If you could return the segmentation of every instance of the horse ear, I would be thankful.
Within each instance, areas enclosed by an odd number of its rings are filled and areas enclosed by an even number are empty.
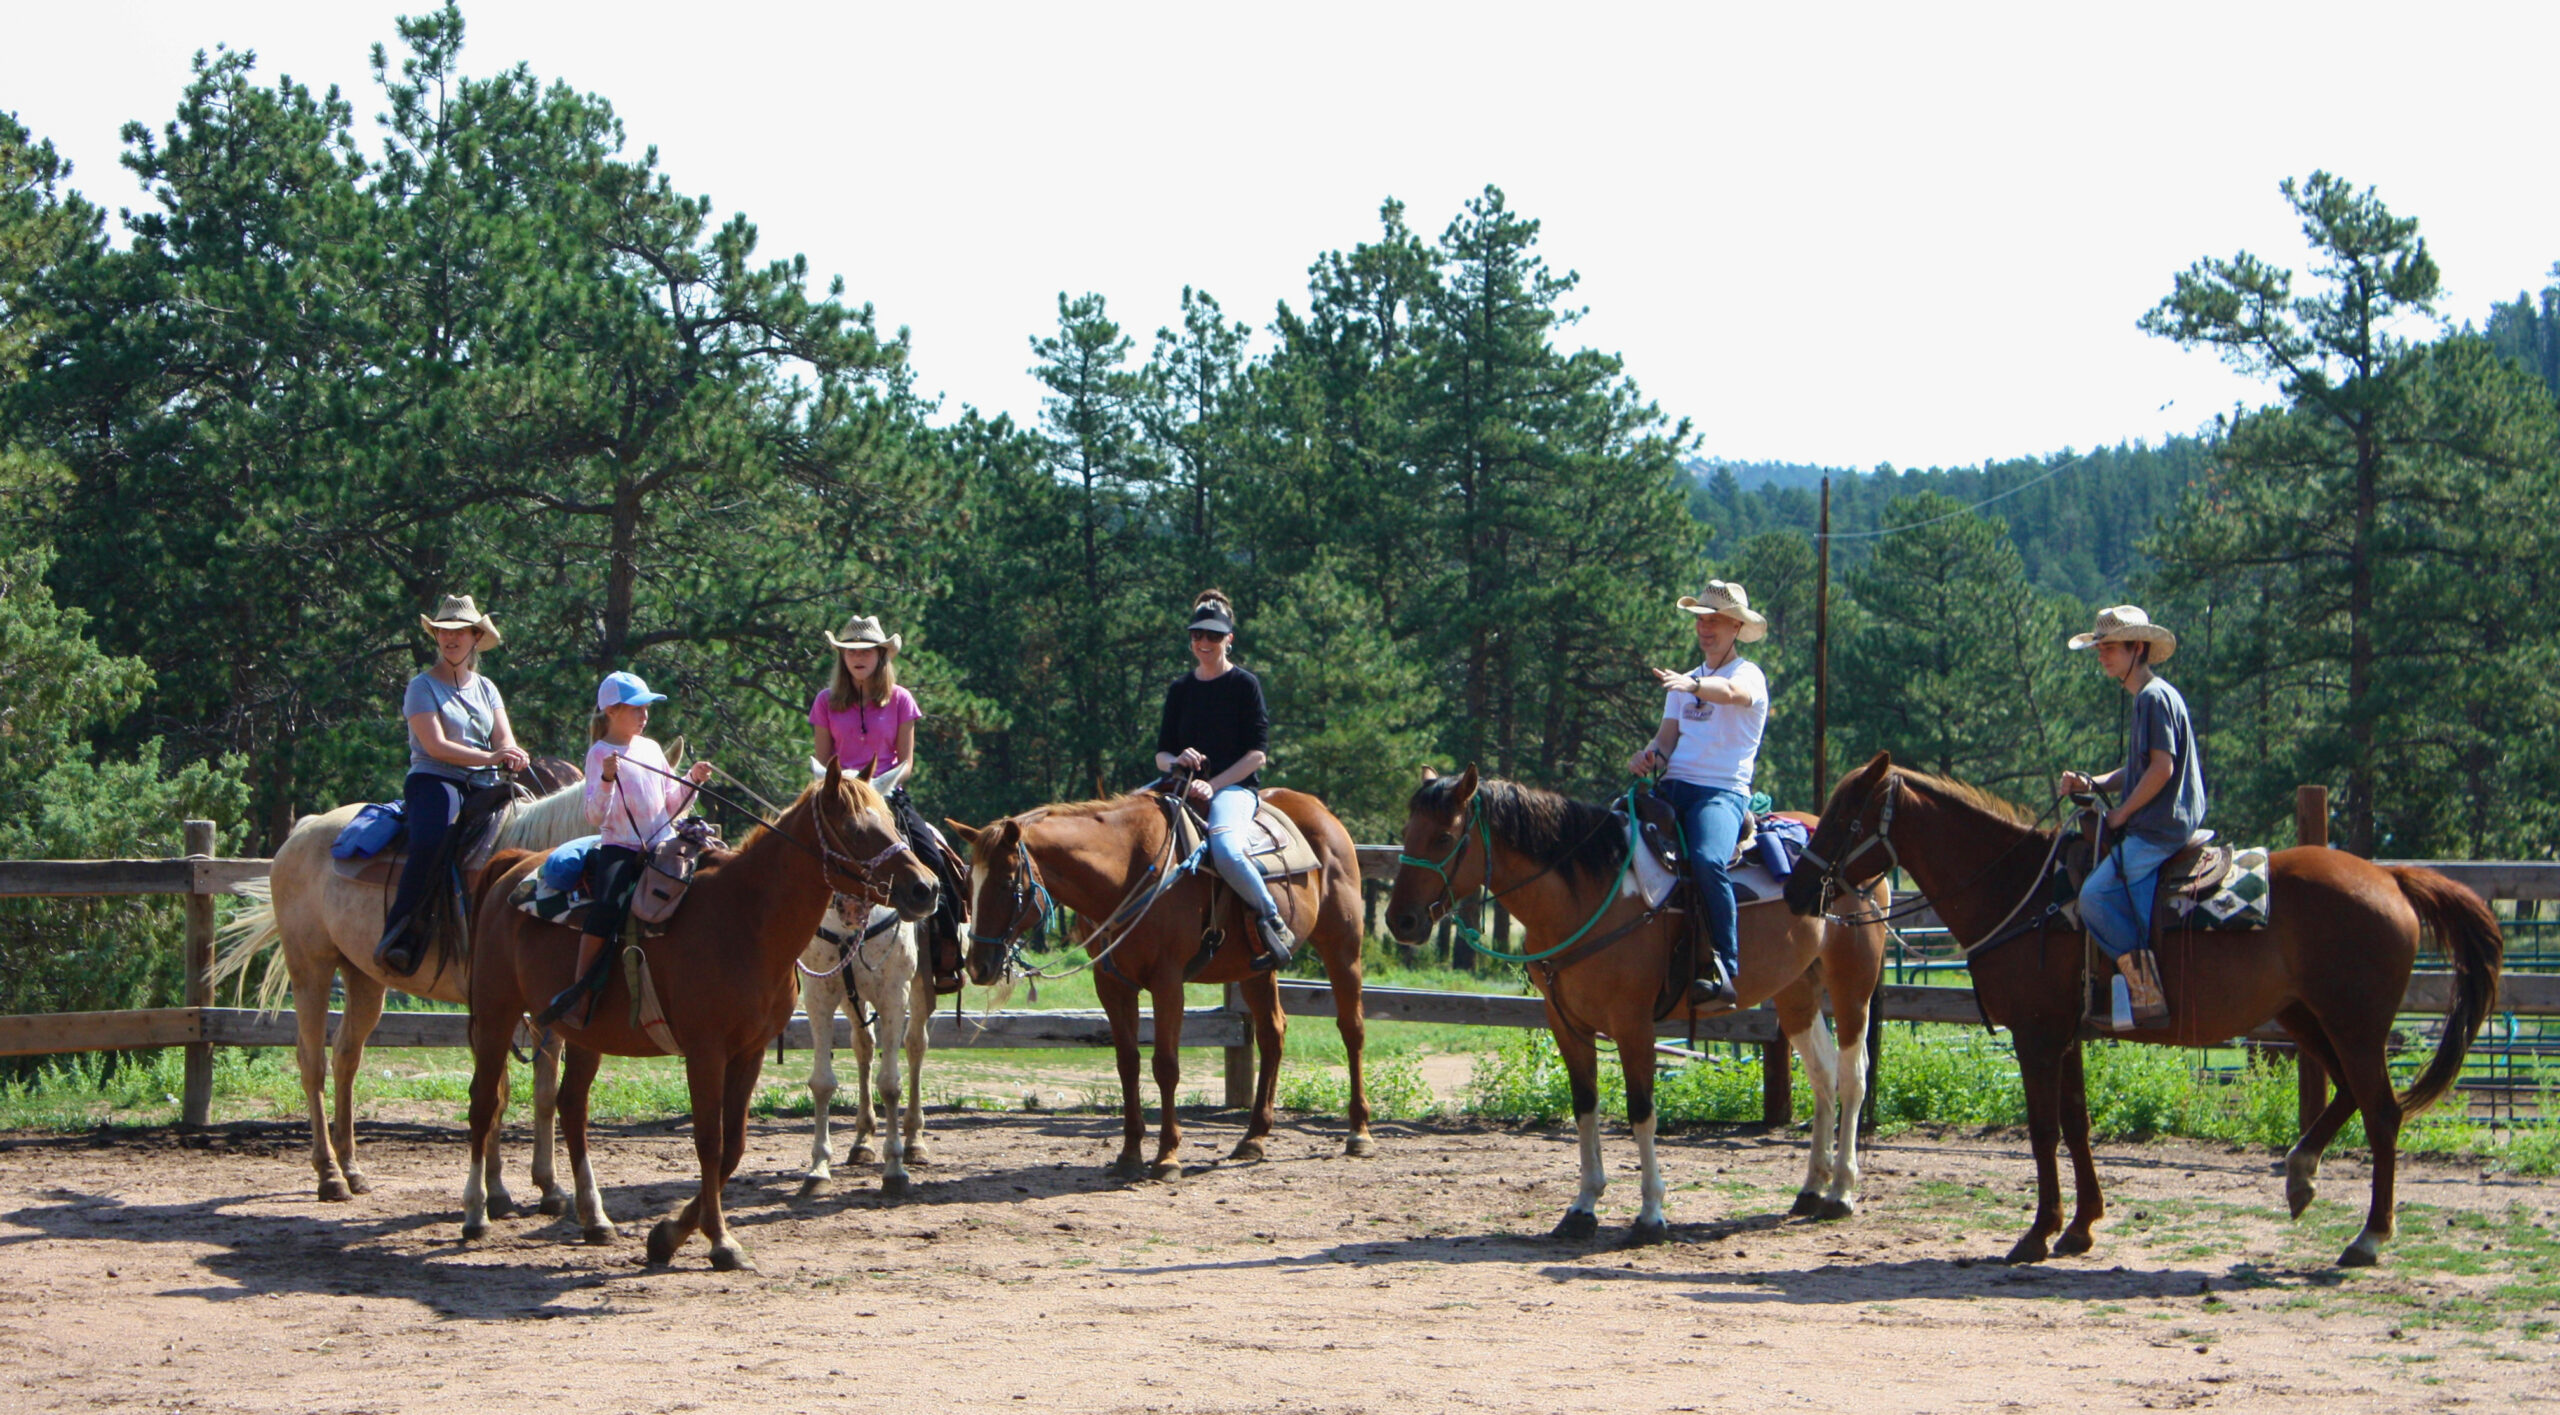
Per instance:
[[[944,822],[954,837],[973,847],[977,844],[981,834],[980,830],[955,819],[946,817]]]
[[[867,763],[854,773],[855,779],[866,783],[872,780],[873,774],[873,768],[876,764],[876,756],[872,761]]]
[[[822,780],[834,780],[841,774],[839,755],[832,750],[820,767],[820,775]]]
[[[1480,784],[1477,766],[1471,762],[1465,769],[1453,794],[1453,803],[1462,804],[1472,799]]]
[[[1427,783],[1438,780],[1440,774],[1432,766],[1424,765],[1421,769],[1421,778],[1423,782]]]
[[[999,853],[1009,850],[1019,837],[1020,829],[1018,822],[1010,817],[1000,821],[981,834],[989,848]]]

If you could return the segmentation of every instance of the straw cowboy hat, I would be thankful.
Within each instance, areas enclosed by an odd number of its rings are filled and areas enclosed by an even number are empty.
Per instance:
[[[830,633],[825,635],[829,643],[838,650],[872,647],[885,647],[892,655],[902,647],[902,635],[884,634],[877,616],[858,616],[847,620],[842,638]]]
[[[443,597],[434,613],[420,615],[421,626],[431,632],[440,629],[475,629],[481,648],[493,648],[502,643],[502,636],[493,620],[479,611],[471,595],[449,595]]]
[[[2172,632],[2151,622],[2144,610],[2131,604],[2099,609],[2094,631],[2076,635],[2069,640],[2068,648],[2074,651],[2085,650],[2101,642],[2118,641],[2135,641],[2154,645],[2146,661],[2155,664],[2167,662],[2175,652],[2177,640]]]
[[[1701,596],[1684,596],[1678,602],[1678,607],[1696,616],[1721,615],[1735,619],[1744,626],[1736,637],[1741,643],[1757,642],[1766,637],[1766,617],[1750,609],[1746,592],[1740,584],[1719,580],[1709,580]]]

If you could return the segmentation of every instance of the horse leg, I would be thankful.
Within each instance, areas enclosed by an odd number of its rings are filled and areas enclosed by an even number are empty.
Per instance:
[[[812,1063],[807,1083],[813,1103],[813,1127],[809,1162],[799,1192],[803,1197],[819,1194],[831,1186],[831,1103],[839,1083],[832,1063],[834,1020],[845,995],[840,973],[815,977],[803,975],[800,986],[804,1013],[810,1020]]]
[[[755,1265],[726,1223],[721,1201],[726,1182],[735,1175],[745,1156],[747,1121],[761,1065],[763,1048],[761,1042],[730,1058],[724,1076],[723,1105],[717,1178],[711,1185],[703,1217],[704,1235],[711,1241],[711,1266],[720,1271],[755,1270]]]
[[[1339,962],[1332,953],[1327,955],[1327,973],[1336,1008],[1336,1026],[1345,1048],[1349,1080],[1345,1155],[1364,1158],[1375,1153],[1375,1142],[1370,1132],[1371,1112],[1365,1089],[1364,1055],[1365,1041],[1365,1016],[1362,1003],[1361,943],[1358,908],[1355,901],[1342,928],[1347,937],[1339,952]],[[1278,1012],[1276,982],[1274,978],[1274,1012]]]
[[[365,1194],[370,1186],[358,1164],[354,1133],[354,1083],[360,1074],[366,1042],[379,1021],[385,998],[385,985],[352,966],[343,970],[345,1000],[333,1053],[335,1115],[331,1126],[335,1154],[350,1193]]]
[[[1671,1234],[1663,1208],[1666,1190],[1659,1164],[1655,1140],[1658,1117],[1653,1105],[1655,1080],[1649,999],[1643,1010],[1621,1021],[1630,1029],[1617,1035],[1645,1037],[1644,1045],[1629,1045],[1622,1041],[1619,1047],[1628,1111],[1639,1159],[1641,1210],[1625,1242],[1631,1247],[1666,1242]]]
[[[618,1238],[618,1230],[609,1219],[593,1174],[589,1146],[590,1091],[601,1061],[601,1054],[584,1048],[568,1048],[560,1080],[560,1117],[575,1187],[575,1209],[585,1243],[602,1245]],[[546,1052],[557,1057],[556,1048]]]
[[[307,970],[287,949],[297,1022],[297,1061],[308,1114],[312,1141],[311,1158],[317,1177],[318,1198],[328,1202],[344,1202],[353,1195],[334,1149],[324,1093],[326,1073],[326,1033],[331,976],[335,969],[334,951],[325,967]],[[352,1096],[352,1077],[343,1094]],[[348,1100],[340,1100],[341,1114],[345,1114]],[[350,964],[346,971],[356,976],[359,972]]]
[[[1781,1029],[1806,1073],[1813,1095],[1806,1176],[1790,1210],[1793,1217],[1817,1216],[1832,1185],[1834,1133],[1836,1110],[1835,1085],[1839,1070],[1839,1050],[1813,999],[1809,973],[1775,996]]]
[[[878,1125],[873,1089],[869,1079],[879,1047],[876,1039],[877,1007],[874,999],[872,1029],[860,1024],[864,999],[859,981],[847,978],[847,1015],[852,1022],[853,1070],[856,1081],[856,1125],[853,1145],[848,1157],[848,1163],[871,1164],[880,1162],[881,1154],[874,1141]]]
[[[1162,1117],[1158,1150],[1148,1177],[1162,1181],[1180,1177],[1181,1168],[1177,1156],[1182,1141],[1178,1110],[1178,1092],[1180,1077],[1180,1035],[1182,1030],[1184,995],[1182,984],[1178,980],[1169,987],[1158,987],[1152,996],[1156,1035],[1152,1055],[1152,1069],[1159,1091]]]
[[[2403,1118],[2387,1069],[2383,1048],[2377,1044],[2346,1060],[2348,1065],[2339,1078],[2343,1089],[2351,1091],[2365,1124],[2372,1165],[2371,1202],[2365,1226],[2337,1260],[2340,1267],[2373,1266],[2378,1260],[2380,1243],[2392,1237],[2395,1229],[2394,1196],[2397,1138]]]
[[[556,1217],[570,1211],[570,1196],[558,1185],[555,1164],[555,1138],[558,1109],[562,1041],[556,1038],[536,1052],[533,1059],[534,1089],[534,1128],[531,1176],[541,1193],[537,1206],[538,1213]]]
[[[506,1067],[507,1056],[502,1049],[496,1083],[495,1117],[491,1123],[490,1141],[482,1157],[484,1191],[490,1217],[511,1218],[520,1211],[504,1183],[502,1136],[503,1118],[511,1100],[511,1075]]]
[[[699,1174],[697,1193],[677,1214],[653,1225],[647,1241],[646,1258],[649,1266],[665,1266],[698,1229],[707,1229],[715,1222],[722,1179],[720,1172],[723,1141],[726,1058],[688,1054],[685,1059]]]
[[[1140,1093],[1137,1008],[1139,998],[1134,988],[1112,975],[1095,970],[1095,993],[1109,1020],[1123,1097],[1124,1142],[1121,1152],[1107,1171],[1115,1178],[1136,1179],[1143,1171],[1140,1155],[1145,1131]]]
[[[1277,1078],[1285,1042],[1286,1019],[1278,1003],[1277,973],[1263,973],[1251,977],[1241,985],[1256,1045],[1256,1081],[1254,1102],[1245,1131],[1229,1158],[1236,1161],[1258,1161],[1266,1157],[1265,1141],[1273,1126]]]
[[[1867,1032],[1872,990],[1855,992],[1850,998],[1833,998],[1837,1031],[1834,1086],[1835,1104],[1835,1148],[1830,1180],[1816,1214],[1825,1221],[1845,1218],[1855,1214],[1859,1173],[1857,1153],[1860,1121],[1867,1092]]]
[[[2298,1219],[2316,1198],[2316,1176],[2326,1148],[2356,1109],[2354,1093],[2342,1083],[2319,1115],[2288,1152],[2286,1192],[2291,1216]],[[2310,1010],[2298,1002],[2288,1006],[2277,1018],[2296,1043],[2299,1054],[2322,1067],[2329,1076],[2343,1076],[2345,1069],[2329,1039]]]
[[[2013,1031],[2013,1044],[2020,1066],[2038,1187],[2037,1207],[2031,1224],[2003,1260],[2010,1263],[2041,1262],[2049,1255],[2049,1239],[2061,1229],[2057,1151],[2060,1127],[2062,1044],[2037,1032]]]
[[[907,1101],[904,1115],[905,1159],[910,1166],[930,1163],[924,1135],[921,1072],[929,1046],[929,1024],[934,998],[931,975],[919,965],[912,970],[906,988],[909,1000],[906,1029]]]
[[[468,1152],[463,1199],[462,1239],[467,1243],[487,1235],[490,1206],[486,1187],[505,1107],[509,1043],[512,1039],[512,1016],[504,1029],[486,1018],[475,1018],[470,1029],[473,1063],[467,1124]]]
[[[2071,1256],[2087,1252],[2093,1245],[2093,1227],[2104,1215],[2104,1204],[2091,1147],[2085,1089],[2084,1047],[2075,1042],[2063,1054],[2060,1081],[2060,1124],[2074,1164],[2075,1202],[2072,1217],[2055,1248],[2056,1255]]]
[[[910,976],[902,976],[894,965],[879,976],[874,1006],[873,1035],[876,1060],[875,1084],[878,1098],[882,1163],[881,1194],[894,1197],[907,1191],[911,1183],[906,1164],[906,1139],[903,1127],[900,1057],[906,1026]]]
[[[1590,1239],[1598,1230],[1597,1203],[1608,1185],[1601,1157],[1596,1076],[1596,1048],[1591,1038],[1573,1035],[1562,1022],[1551,1000],[1546,1012],[1562,1061],[1566,1067],[1579,1141],[1581,1185],[1572,1203],[1551,1235],[1570,1240]]]

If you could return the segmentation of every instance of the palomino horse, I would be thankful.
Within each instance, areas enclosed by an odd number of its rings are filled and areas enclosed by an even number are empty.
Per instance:
[[[2471,1040],[2495,1001],[2504,940],[2497,919],[2477,897],[2436,871],[2378,865],[2341,851],[2309,846],[2270,856],[2270,925],[2250,932],[2162,932],[2157,959],[2172,1011],[2167,1025],[2124,1034],[2126,1040],[2191,1047],[2219,1044],[2273,1019],[2341,1084],[2340,1092],[2287,1155],[2287,1198],[2297,1218],[2311,1202],[2321,1153],[2352,1114],[2362,1112],[2373,1158],[2371,1207],[2363,1229],[2338,1260],[2341,1266],[2370,1266],[2393,1229],[2394,1148],[2401,1122],[2436,1100],[2456,1079]],[[1994,936],[2036,903],[2057,841],[2014,807],[1971,787],[1896,766],[1881,753],[1835,788],[1802,867],[1785,887],[1789,907],[1810,917],[1833,889],[1879,880],[1897,866],[1910,875],[1967,953],[1975,995],[1989,1023],[2009,1027],[2024,1086],[2038,1186],[2038,1210],[2006,1260],[2039,1262],[2051,1252],[2085,1253],[2104,1207],[2089,1143],[2081,1038],[2087,991],[2082,934],[2040,928],[1999,941]],[[2457,975],[2456,996],[2433,1056],[2405,1096],[2392,1093],[2385,1052],[2424,926],[2450,958]],[[2070,1225],[2061,1224],[2056,1138],[2071,1144],[2077,1193]]]
[[[308,1110],[319,1199],[340,1202],[369,1188],[357,1161],[353,1127],[353,1084],[389,989],[456,1005],[467,1001],[469,969],[465,956],[439,959],[435,950],[413,975],[387,973],[375,960],[389,889],[336,874],[329,852],[339,833],[362,807],[360,803],[300,818],[273,858],[265,898],[227,923],[213,976],[217,984],[240,975],[272,944],[282,945],[265,970],[257,995],[262,1010],[277,1010],[289,986],[297,1022],[297,1059]],[[576,766],[556,759],[538,759],[522,779],[550,794],[509,805],[499,819],[494,849],[546,850],[589,832]],[[534,1180],[541,1191],[541,1212],[564,1213],[567,1197],[554,1180],[551,1120],[557,1073],[557,1053],[548,1050],[536,1058]],[[344,980],[343,1019],[334,1044],[335,1123],[329,1124],[321,1093],[329,1072],[326,1030],[333,978]],[[488,1184],[500,1213],[513,1211],[492,1154]],[[466,898],[477,881],[465,880]]]
[[[850,1164],[881,1163],[881,1193],[899,1195],[909,1188],[908,1162],[928,1163],[923,1134],[921,1075],[934,996],[931,978],[920,964],[922,927],[863,903],[840,898],[831,905],[819,934],[810,941],[799,962],[801,1004],[811,1026],[813,1059],[808,1083],[815,1109],[810,1163],[800,1191],[806,1196],[824,1191],[832,1182],[830,1108],[839,1083],[832,1063],[834,1015],[841,1009],[852,1020],[858,1110]],[[872,1094],[859,1080],[871,1068],[876,1047],[878,1062],[876,1083],[881,1117],[879,1150],[870,1144],[875,1122]],[[901,1040],[907,1064],[907,1084],[902,1097],[898,1064]],[[866,1003],[872,1015],[868,1029],[861,1013]]]
[[[1141,791],[1120,797],[1037,808],[978,829],[948,822],[972,848],[972,896],[971,979],[984,987],[996,983],[1054,902],[1097,924],[1083,944],[1096,959],[1094,987],[1111,1024],[1124,1100],[1124,1147],[1109,1170],[1123,1179],[1140,1175],[1145,1122],[1139,1079],[1138,1002],[1141,990],[1152,996],[1155,1037],[1152,1069],[1161,1095],[1162,1126],[1155,1160],[1142,1171],[1158,1179],[1178,1176],[1181,1133],[1177,1105],[1185,982],[1239,983],[1251,1014],[1259,1059],[1255,1098],[1246,1131],[1229,1158],[1258,1161],[1271,1128],[1285,1022],[1274,973],[1253,971],[1253,924],[1226,885],[1211,886],[1207,867],[1179,876],[1164,809],[1156,794]],[[1318,856],[1316,871],[1270,882],[1272,893],[1293,933],[1323,959],[1349,1068],[1348,1155],[1373,1153],[1364,1083],[1360,905],[1357,854],[1347,831],[1317,797],[1273,788],[1262,799],[1294,820]],[[1213,921],[1224,936],[1212,957],[1197,957]]]
[[[710,1240],[712,1265],[725,1271],[748,1265],[719,1207],[722,1186],[744,1158],[746,1119],[765,1050],[788,1023],[795,1000],[795,965],[837,892],[886,902],[911,922],[931,912],[938,892],[934,878],[897,837],[886,803],[868,783],[841,773],[831,767],[768,827],[753,831],[737,849],[707,853],[665,933],[641,942],[647,976],[685,1061],[700,1176],[699,1192],[677,1216],[659,1222],[648,1237],[648,1262],[663,1266],[698,1228]],[[462,1237],[467,1241],[486,1234],[489,1214],[482,1178],[502,1119],[509,1046],[525,1013],[567,987],[575,970],[576,930],[524,914],[507,903],[515,884],[543,862],[537,854],[493,860],[475,915],[471,1018],[473,1059]],[[664,1051],[635,1020],[625,969],[618,965],[588,1024],[559,1023],[565,1054],[559,1113],[575,1181],[577,1214],[587,1241],[600,1244],[617,1236],[594,1180],[587,1146],[588,1094],[603,1055],[650,1056]]]
[[[1607,1184],[1599,1145],[1596,1037],[1617,1043],[1640,1165],[1641,1210],[1627,1240],[1635,1245],[1669,1237],[1656,1145],[1654,1042],[1659,1019],[1691,1017],[1685,972],[1674,968],[1683,917],[1649,909],[1633,879],[1624,825],[1609,809],[1500,779],[1480,781],[1473,766],[1457,778],[1428,775],[1412,797],[1387,918],[1392,935],[1414,944],[1461,894],[1484,888],[1521,924],[1531,954],[1562,948],[1554,957],[1528,964],[1567,1071],[1580,1141],[1581,1189],[1553,1232],[1577,1240],[1597,1233],[1597,1203]],[[1834,1219],[1854,1213],[1858,1175],[1855,1139],[1863,1100],[1866,1018],[1883,966],[1886,932],[1881,926],[1849,927],[1796,917],[1771,900],[1739,908],[1739,1008],[1774,998],[1781,1029],[1804,1065],[1816,1099],[1807,1175],[1792,1212]],[[1816,1024],[1826,989],[1837,1028],[1837,1043]]]

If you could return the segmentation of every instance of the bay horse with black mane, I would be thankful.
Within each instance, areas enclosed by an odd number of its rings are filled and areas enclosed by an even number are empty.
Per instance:
[[[2272,1020],[2341,1083],[2339,1093],[2287,1154],[2287,1199],[2296,1218],[2312,1203],[2320,1156],[2350,1116],[2361,1113],[2373,1154],[2371,1206],[2363,1229],[2338,1259],[2340,1266],[2371,1266],[2392,1230],[2395,1147],[2401,1123],[2438,1099],[2456,1080],[2471,1041],[2496,1000],[2504,940],[2497,918],[2478,897],[2435,870],[2379,865],[2342,851],[2302,846],[2270,855],[2269,926],[2248,932],[2162,932],[2157,959],[2172,1012],[2164,1025],[2120,1035],[2125,1040],[2191,1047],[2221,1044]],[[1839,784],[1785,893],[1790,908],[1808,917],[1828,908],[1833,890],[1867,888],[1899,865],[1967,952],[1973,989],[1988,1022],[2010,1029],[2023,1083],[2038,1186],[2036,1215],[2006,1261],[2029,1262],[2087,1251],[2104,1208],[2090,1147],[2081,1040],[2087,993],[2083,935],[2056,928],[1994,939],[2043,890],[2057,838],[2015,807],[1972,787],[1897,766],[1882,752]],[[2406,1094],[2394,1095],[2385,1053],[2424,928],[2456,971],[2455,996],[2435,1051]],[[2073,1152],[2077,1203],[2067,1228],[2061,1218],[2056,1140],[2067,1139]]]
[[[1138,1007],[1141,991],[1153,998],[1153,1071],[1160,1093],[1162,1123],[1155,1159],[1142,1171],[1159,1180],[1178,1176],[1181,1132],[1177,1109],[1185,982],[1239,984],[1252,1018],[1258,1065],[1253,1107],[1231,1160],[1259,1160],[1274,1122],[1276,1083],[1286,1022],[1279,1005],[1276,974],[1253,970],[1253,923],[1231,890],[1198,871],[1179,873],[1165,807],[1156,793],[1141,791],[1113,798],[1040,807],[978,828],[947,822],[972,848],[970,979],[984,987],[998,982],[1055,900],[1094,926],[1082,942],[1094,959],[1095,993],[1109,1018],[1124,1098],[1124,1146],[1109,1171],[1122,1179],[1139,1177],[1145,1122],[1139,1074]],[[1361,904],[1357,852],[1346,829],[1316,796],[1289,789],[1267,789],[1261,799],[1289,816],[1318,856],[1315,871],[1267,881],[1287,925],[1323,959],[1349,1070],[1347,1155],[1373,1153],[1363,1075]],[[1214,952],[1202,958],[1204,933],[1215,926],[1224,936]]]
[[[1581,1189],[1554,1231],[1559,1238],[1586,1239],[1598,1231],[1596,1204],[1607,1184],[1599,1146],[1596,1041],[1604,1035],[1617,1044],[1640,1163],[1641,1210],[1627,1241],[1657,1243],[1670,1237],[1656,1147],[1654,1040],[1662,1019],[1709,1015],[1691,1010],[1681,936],[1686,916],[1651,907],[1631,874],[1630,844],[1623,819],[1607,808],[1499,779],[1480,781],[1472,765],[1459,778],[1429,775],[1411,798],[1387,920],[1394,938],[1415,944],[1463,894],[1486,889],[1522,927],[1530,954],[1553,953],[1527,966],[1568,1074],[1581,1151]],[[1808,1171],[1793,1210],[1799,1216],[1846,1217],[1855,1209],[1857,1124],[1864,1096],[1865,1024],[1884,961],[1886,930],[1797,917],[1770,900],[1740,906],[1738,1007],[1774,999],[1782,1032],[1804,1064],[1817,1098]],[[1837,1044],[1815,1022],[1826,989],[1837,1028]]]
[[[647,977],[685,1062],[700,1177],[699,1191],[680,1213],[655,1225],[648,1240],[648,1262],[663,1266],[697,1228],[710,1240],[712,1266],[725,1271],[751,1266],[724,1221],[720,1190],[744,1157],[746,1118],[765,1052],[789,1021],[797,995],[795,965],[837,893],[889,904],[911,922],[932,912],[938,888],[935,878],[898,837],[887,804],[867,782],[844,774],[833,764],[772,823],[755,829],[738,848],[707,853],[664,933],[641,941]],[[478,1239],[488,1230],[482,1156],[497,1142],[511,1041],[525,1013],[566,988],[575,970],[577,930],[523,913],[509,904],[514,887],[545,859],[530,853],[493,859],[475,914],[470,1033],[474,1060],[468,1129],[472,1157],[464,1189],[463,1239]],[[618,962],[590,1020],[556,1024],[565,1052],[558,1107],[573,1174],[577,1215],[587,1241],[601,1244],[617,1236],[595,1183],[587,1148],[589,1093],[603,1055],[650,1056],[666,1052],[634,1018],[627,974]]]

